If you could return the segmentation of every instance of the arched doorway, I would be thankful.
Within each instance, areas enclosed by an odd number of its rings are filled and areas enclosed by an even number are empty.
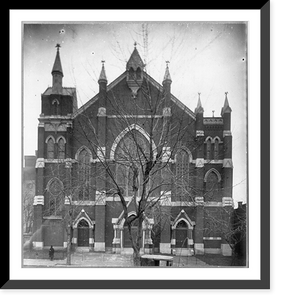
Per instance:
[[[188,244],[188,227],[187,223],[183,220],[182,220],[177,224],[176,229],[176,248],[179,248],[186,249]]]
[[[81,219],[78,224],[78,238],[77,243],[78,247],[85,247],[89,246],[89,225],[87,221],[85,219]]]

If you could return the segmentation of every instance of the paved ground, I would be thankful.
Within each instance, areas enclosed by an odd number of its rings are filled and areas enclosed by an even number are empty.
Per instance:
[[[23,259],[23,267],[133,267],[132,255],[109,254],[105,253],[73,253],[71,259],[71,265],[66,265],[66,259],[60,260],[56,260],[51,261],[47,259]],[[174,257],[173,262],[173,267],[209,267],[206,263],[193,256],[189,257]]]

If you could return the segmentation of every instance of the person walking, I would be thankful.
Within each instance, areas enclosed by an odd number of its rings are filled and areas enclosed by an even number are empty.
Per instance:
[[[54,252],[55,252],[53,247],[52,244],[49,250],[49,257],[51,261],[54,259]]]

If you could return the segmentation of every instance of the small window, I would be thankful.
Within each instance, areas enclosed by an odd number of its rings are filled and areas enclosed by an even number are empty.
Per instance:
[[[215,139],[214,144],[214,160],[218,160],[219,158],[219,140],[217,139]]]
[[[207,160],[211,160],[211,139],[208,139],[206,143],[206,158]]]
[[[47,142],[47,159],[54,159],[54,148],[55,144],[53,138],[50,137]]]
[[[56,99],[55,98],[52,102],[53,110],[53,115],[58,115],[59,113],[58,114],[59,101]]]
[[[61,159],[65,159],[65,143],[63,138],[60,138],[58,141],[58,158]]]

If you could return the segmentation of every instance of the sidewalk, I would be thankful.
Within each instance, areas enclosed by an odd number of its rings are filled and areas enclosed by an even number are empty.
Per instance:
[[[56,260],[51,261],[47,259],[23,259],[23,266],[26,267],[134,267],[131,255],[110,254],[106,253],[75,253],[71,255],[71,265],[66,265],[66,259],[60,260]],[[174,256],[173,263],[173,267],[193,267],[191,268],[200,267],[209,267],[206,263],[193,256],[187,257],[178,257]]]

